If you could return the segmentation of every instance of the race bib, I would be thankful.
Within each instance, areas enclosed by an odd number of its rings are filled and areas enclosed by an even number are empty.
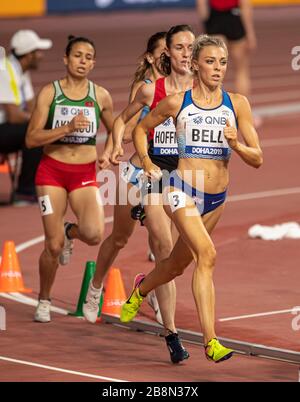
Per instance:
[[[177,141],[176,134],[176,129],[173,123],[173,120],[170,116],[165,122],[154,128],[153,147],[153,155],[178,155]]]
[[[180,191],[175,191],[168,193],[168,198],[169,204],[171,208],[172,213],[181,208],[187,207],[186,206],[186,195],[184,192]]]
[[[229,152],[229,146],[227,141],[224,135],[224,126],[197,125],[192,121],[188,121],[186,125],[186,153],[194,154],[218,156],[223,157],[227,157]]]
[[[38,200],[41,213],[42,216],[45,216],[53,213],[53,210],[49,195],[44,195],[46,196],[42,196],[38,197]]]
[[[52,128],[54,129],[70,123],[73,118],[81,112],[82,112],[84,117],[88,119],[90,123],[89,127],[82,129],[78,129],[64,138],[60,139],[60,141],[68,143],[70,142],[75,143],[83,143],[87,142],[89,138],[95,137],[97,133],[97,124],[95,111],[94,107],[75,106],[63,105],[56,105],[53,120]]]
[[[129,162],[125,163],[127,164],[122,164],[120,175],[121,179],[126,183],[137,184],[138,182],[140,186],[141,177],[143,174],[143,169],[136,168],[136,167]]]

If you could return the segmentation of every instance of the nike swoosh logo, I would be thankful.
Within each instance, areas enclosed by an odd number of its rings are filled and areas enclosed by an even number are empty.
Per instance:
[[[189,116],[199,115],[201,113],[199,112],[195,113],[188,113],[188,117]]]
[[[213,205],[219,203],[223,201],[223,198],[222,200],[214,201],[213,200],[211,204]]]
[[[56,100],[56,104],[59,104],[63,102],[64,100],[65,102],[65,98],[58,100]]]
[[[86,182],[82,182],[82,184],[83,186],[90,183],[94,183],[94,181],[84,181]]]

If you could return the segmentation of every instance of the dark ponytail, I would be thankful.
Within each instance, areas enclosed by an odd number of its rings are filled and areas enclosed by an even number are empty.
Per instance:
[[[158,41],[165,38],[167,33],[165,32],[157,32],[150,37],[147,43],[147,48],[143,55],[142,56],[134,75],[133,83],[139,82],[145,79],[146,73],[151,69],[151,65],[148,61],[146,57],[148,53],[153,54],[155,50],[158,45]]]

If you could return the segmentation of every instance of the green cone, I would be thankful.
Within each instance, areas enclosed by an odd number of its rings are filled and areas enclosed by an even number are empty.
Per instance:
[[[82,308],[85,301],[89,285],[91,279],[94,275],[96,270],[96,263],[93,261],[87,261],[86,266],[79,297],[77,308],[76,312],[72,313],[70,311],[69,315],[80,317],[83,317],[83,313]],[[103,292],[102,292],[99,305],[99,310],[98,317],[100,317],[103,303]]]

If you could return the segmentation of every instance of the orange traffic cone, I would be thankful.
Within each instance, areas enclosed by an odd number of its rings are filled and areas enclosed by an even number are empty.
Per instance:
[[[13,241],[5,241],[4,245],[1,263],[0,270],[0,292],[31,292],[32,290],[24,287],[24,285],[21,272],[17,254],[15,249],[15,245]]]
[[[126,300],[126,296],[124,286],[119,268],[111,268],[108,277],[106,285],[105,290],[104,300],[102,308],[102,314],[106,314],[111,315],[120,316],[121,307]]]
[[[0,163],[0,173],[9,173],[9,169],[8,164],[6,161],[2,163]]]

